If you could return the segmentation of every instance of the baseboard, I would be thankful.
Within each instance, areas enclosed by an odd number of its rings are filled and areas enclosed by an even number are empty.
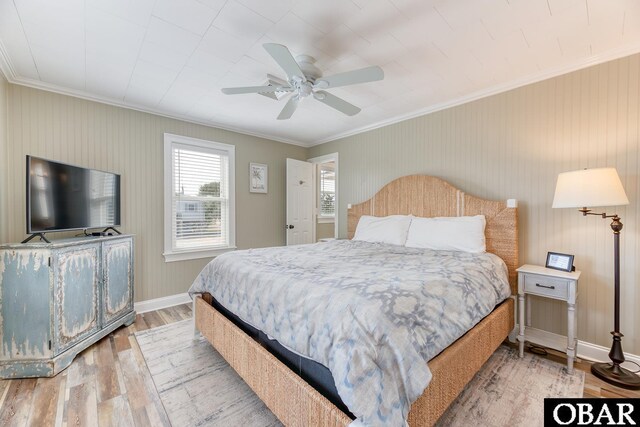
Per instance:
[[[532,327],[527,327],[525,335],[527,341],[546,347],[565,352],[567,343],[567,337]],[[609,361],[608,355],[610,348],[579,340],[577,347],[577,357],[590,361],[605,362]],[[625,353],[625,360],[640,364],[640,356],[628,353]],[[635,371],[639,368],[630,363],[626,363],[622,365],[632,371]]]
[[[137,313],[143,313],[147,312],[161,309],[192,302],[192,301],[188,293],[182,293],[149,300],[147,300],[134,303],[134,308]]]

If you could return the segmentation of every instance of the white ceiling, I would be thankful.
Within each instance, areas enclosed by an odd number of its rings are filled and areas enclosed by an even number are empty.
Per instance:
[[[640,0],[205,0],[0,0],[0,53],[4,71],[10,81],[153,112],[304,145],[312,145],[579,68],[640,51]],[[314,56],[325,75],[379,64],[385,71],[385,80],[330,91],[363,109],[360,114],[350,118],[314,100],[305,100],[290,121],[275,120],[285,103],[254,94],[229,96],[219,92],[222,87],[264,84],[267,72],[284,77],[284,73],[261,46],[268,41],[287,45],[294,55],[305,53]]]

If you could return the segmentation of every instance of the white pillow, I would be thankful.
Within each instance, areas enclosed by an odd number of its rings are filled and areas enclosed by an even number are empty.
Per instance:
[[[379,217],[364,215],[359,219],[353,240],[386,243],[396,245],[404,245],[406,241],[408,232],[412,217],[403,215],[395,215],[384,217]]]
[[[448,250],[461,251],[475,253],[481,253],[486,251],[485,232],[486,219],[484,215],[478,215],[476,216],[450,217],[422,218],[415,216],[411,222],[405,246],[417,248],[425,248],[437,250]]]

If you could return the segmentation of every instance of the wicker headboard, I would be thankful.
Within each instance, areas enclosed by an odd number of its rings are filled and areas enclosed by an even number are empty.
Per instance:
[[[487,251],[493,253],[503,259],[509,269],[509,279],[513,295],[517,293],[518,237],[517,206],[514,200],[513,207],[508,207],[506,202],[481,199],[464,193],[443,180],[436,177],[421,175],[412,175],[399,178],[386,185],[370,199],[362,203],[353,205],[348,211],[348,238],[353,237],[359,219],[362,215],[385,216],[398,214],[425,217],[459,216],[470,215],[485,215],[487,222],[485,232]]]

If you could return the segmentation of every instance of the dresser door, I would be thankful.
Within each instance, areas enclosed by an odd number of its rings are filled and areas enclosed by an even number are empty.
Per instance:
[[[8,249],[0,251],[0,360],[31,359],[45,359],[52,356],[51,337],[50,293],[51,277],[49,263],[50,252],[45,249],[29,249],[20,250]]]
[[[103,261],[103,296],[101,300],[102,310],[102,325],[104,326],[116,320],[127,313],[133,310],[133,238],[126,238],[108,241],[103,243],[102,253]]]
[[[99,269],[99,263],[100,243],[95,243],[55,250],[53,259],[54,271],[54,308],[55,316],[54,327],[55,353],[58,354],[95,332],[99,329],[98,315]]]

